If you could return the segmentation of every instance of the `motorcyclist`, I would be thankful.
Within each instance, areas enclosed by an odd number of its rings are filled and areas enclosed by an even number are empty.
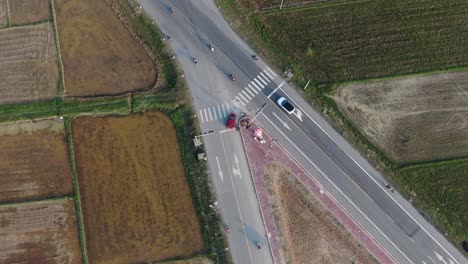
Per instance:
[[[230,232],[230,227],[228,225],[224,225],[224,230],[225,228],[226,232]]]
[[[197,63],[198,62],[196,58],[193,58],[193,61],[196,65]]]
[[[214,52],[214,48],[210,43],[209,48],[212,52]]]
[[[172,14],[176,13],[175,12],[173,8],[170,8],[171,15]]]
[[[261,249],[261,246],[259,242],[256,242],[256,245],[259,250]]]

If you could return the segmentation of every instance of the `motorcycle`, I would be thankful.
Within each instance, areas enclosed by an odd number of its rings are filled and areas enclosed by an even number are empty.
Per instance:
[[[254,60],[258,60],[258,56],[256,55],[252,55],[252,57]]]
[[[231,74],[229,74],[229,78],[233,81],[235,81],[235,77]]]
[[[261,250],[261,246],[259,242],[256,242],[256,247],[257,245],[258,250]]]
[[[170,10],[171,14],[175,14],[175,12],[173,8],[170,8]]]
[[[224,225],[224,229],[228,234],[230,231],[230,227],[228,225]]]
[[[214,47],[211,45],[209,45],[209,49],[213,52],[214,52]]]
[[[198,62],[194,57],[193,59],[193,63],[197,64]]]

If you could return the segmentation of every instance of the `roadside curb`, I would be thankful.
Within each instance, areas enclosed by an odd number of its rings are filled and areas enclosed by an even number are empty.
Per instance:
[[[246,141],[244,133],[248,133],[262,126],[257,121],[250,130],[243,128],[240,130],[244,149],[247,159],[260,209],[267,234],[271,234],[272,236],[268,236],[268,240],[274,261],[280,259],[284,264],[284,258],[281,245],[279,239],[279,234],[272,210],[268,195],[262,183],[261,189],[256,182],[257,180],[261,183],[264,182],[264,167],[271,162],[279,162],[290,169],[294,175],[307,189],[328,211],[334,215],[341,224],[381,263],[386,263],[390,264],[397,263],[393,257],[358,223],[354,220],[344,207],[328,192],[324,188],[315,178],[300,165],[288,151],[281,146],[279,142],[272,147],[271,144],[259,144],[258,141]],[[267,142],[272,142],[272,138],[264,132],[263,136]],[[253,159],[254,156],[259,158]]]
[[[251,180],[252,180],[259,209],[261,213],[262,221],[267,235],[267,239],[269,246],[273,262],[275,264],[277,263],[270,238],[269,232],[265,219],[264,213],[262,208],[257,190],[257,188],[254,178],[253,180],[254,175],[252,169],[252,164],[251,166],[249,155],[246,149],[246,144],[244,136],[242,132],[243,129],[248,129],[241,126],[240,126],[239,130],[243,145],[244,153],[246,154],[248,166],[249,166],[249,171],[251,175]],[[248,119],[251,117],[245,116],[240,119],[239,120],[239,125],[243,119]]]

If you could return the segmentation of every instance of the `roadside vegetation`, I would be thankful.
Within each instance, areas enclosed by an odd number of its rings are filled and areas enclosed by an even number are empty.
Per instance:
[[[161,34],[152,21],[142,14],[138,7],[128,0],[110,0],[105,2],[113,9],[130,33],[143,48],[156,66],[150,74],[153,81],[154,89],[133,89],[139,87],[128,87],[130,92],[124,92],[117,96],[113,96],[78,98],[69,98],[68,83],[63,81],[63,74],[59,73],[60,80],[52,88],[57,89],[49,99],[34,98],[27,102],[4,104],[0,105],[0,122],[11,122],[60,116],[64,117],[65,129],[67,134],[68,152],[71,163],[73,179],[73,193],[65,198],[72,197],[76,215],[78,235],[76,237],[81,245],[81,257],[83,263],[90,263],[87,250],[88,246],[85,227],[86,213],[82,208],[83,186],[79,186],[79,182],[75,157],[75,145],[73,141],[73,119],[83,115],[92,116],[126,116],[147,111],[160,111],[169,118],[175,127],[176,139],[179,145],[181,158],[184,167],[183,171],[188,183],[189,191],[198,221],[203,247],[196,246],[196,256],[209,259],[215,263],[228,263],[219,215],[208,206],[214,202],[213,193],[209,176],[206,171],[205,163],[197,160],[197,154],[205,150],[194,147],[192,138],[199,133],[190,104],[186,93],[187,89],[180,72],[173,60],[169,50],[165,47]],[[61,1],[50,1],[53,20],[55,20],[54,9],[60,8]],[[168,260],[186,259],[188,254],[193,257],[193,252],[172,256]],[[65,67],[65,75],[74,73]],[[2,18],[3,11],[0,7],[0,18]],[[0,6],[7,2],[0,0]],[[63,36],[59,34],[61,42]]]
[[[381,171],[388,177],[391,182],[419,208],[424,216],[435,224],[461,250],[463,242],[468,243],[468,211],[465,206],[467,181],[468,177],[468,163],[462,159],[440,162],[412,157],[422,163],[417,165],[393,160],[386,151],[373,143],[357,124],[346,118],[333,98],[340,86],[358,80],[365,83],[367,79],[379,78],[384,82],[394,77],[402,77],[408,74],[425,74],[467,70],[468,58],[467,54],[468,36],[465,30],[468,6],[459,1],[450,2],[433,0],[417,1],[326,1],[279,9],[276,1],[244,0],[217,0],[218,5],[238,32],[249,41],[254,48],[281,71],[289,67],[294,74],[292,81],[299,87],[303,87],[310,81],[306,90],[301,90],[305,98],[346,138]],[[427,128],[415,127],[413,133]],[[265,11],[261,10],[266,6],[273,7]],[[428,95],[432,89],[426,89]]]

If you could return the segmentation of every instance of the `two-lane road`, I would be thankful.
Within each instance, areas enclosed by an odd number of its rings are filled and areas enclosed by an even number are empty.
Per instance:
[[[266,246],[266,236],[245,157],[238,134],[234,131],[222,132],[227,115],[231,112],[247,111],[254,114],[264,103],[268,104],[257,120],[263,125],[266,131],[280,142],[290,154],[320,182],[347,210],[359,224],[365,228],[398,263],[467,263],[466,259],[398,193],[391,193],[382,185],[383,177],[301,98],[296,91],[271,70],[264,62],[252,60],[251,55],[255,53],[233,32],[211,0],[190,1],[186,0],[139,0],[142,6],[165,34],[173,36],[169,42],[185,73],[199,120],[203,131],[214,130],[214,134],[204,137],[211,171],[224,221],[231,226],[232,230],[228,237],[231,252],[236,263],[272,263],[271,255],[267,248],[256,250],[255,246],[256,240]],[[298,109],[291,115],[286,114],[275,103],[277,96],[286,96]],[[237,79],[233,82],[227,77],[232,73]],[[174,8],[176,14],[170,14],[169,8]],[[214,46],[214,52],[208,49],[209,44]],[[198,64],[193,64],[193,58],[197,58]]]

